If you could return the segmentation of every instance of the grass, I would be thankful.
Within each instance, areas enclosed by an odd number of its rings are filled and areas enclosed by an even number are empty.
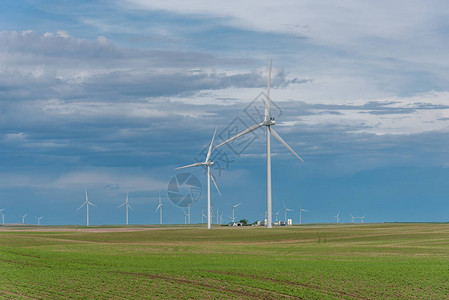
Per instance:
[[[211,230],[195,227],[135,227],[136,231],[122,232],[123,227],[97,227],[86,229],[78,227],[41,227],[28,230],[23,227],[0,229],[0,298],[73,299],[173,298],[180,299],[207,298],[269,298],[274,299],[293,298],[316,299],[409,299],[413,298],[430,299],[449,299],[449,224],[375,224],[349,225],[324,225],[281,227],[270,230],[263,228],[215,228]]]

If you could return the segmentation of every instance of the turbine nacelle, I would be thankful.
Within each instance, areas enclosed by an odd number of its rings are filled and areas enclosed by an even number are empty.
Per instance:
[[[271,117],[269,119],[263,122],[263,125],[268,126],[276,125],[275,124],[275,118]]]

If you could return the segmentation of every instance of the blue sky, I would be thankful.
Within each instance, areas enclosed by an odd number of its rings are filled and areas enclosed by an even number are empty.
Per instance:
[[[195,162],[209,142],[216,126],[219,140],[258,121],[256,97],[266,88],[269,62],[273,58],[272,97],[275,104],[276,130],[306,161],[301,163],[277,141],[272,138],[273,212],[282,211],[282,202],[295,211],[301,206],[311,211],[303,214],[303,222],[334,222],[333,216],[341,210],[341,220],[348,223],[351,214],[365,217],[368,222],[401,221],[449,221],[449,215],[449,87],[449,39],[449,5],[444,1],[379,1],[368,3],[357,1],[341,1],[331,4],[327,1],[230,1],[220,6],[208,1],[153,1],[137,0],[115,1],[22,1],[3,3],[0,15],[0,207],[5,209],[6,223],[18,223],[22,214],[29,213],[27,223],[37,223],[34,217],[43,216],[41,224],[84,224],[85,211],[75,211],[83,202],[86,187],[90,200],[98,206],[92,209],[91,224],[119,224],[124,222],[124,208],[116,209],[129,192],[131,224],[153,224],[158,222],[157,196],[160,191],[164,199],[164,222],[184,223],[184,213],[167,199],[167,183],[177,174],[176,167]],[[253,220],[262,218],[266,209],[265,190],[265,138],[262,130],[256,131],[247,147],[236,144],[216,153],[215,173],[222,196],[212,189],[213,207],[222,211],[225,218],[232,214],[228,203],[243,203],[236,210],[237,217]],[[192,208],[192,222],[199,222],[206,201],[204,189],[200,199]],[[189,171],[206,184],[203,169]],[[294,222],[299,222],[299,215],[291,213]]]

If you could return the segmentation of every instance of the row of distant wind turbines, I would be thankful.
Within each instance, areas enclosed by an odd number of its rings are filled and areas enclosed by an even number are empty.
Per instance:
[[[89,201],[86,189],[86,200],[77,210],[81,209],[85,204],[87,212],[86,216],[86,225],[89,226],[89,205],[96,206],[91,202]],[[128,219],[129,214],[128,210],[129,208],[133,209],[129,203],[128,192],[127,194],[125,202],[116,207],[119,208],[125,205],[126,219],[126,225],[128,225],[129,217]],[[163,204],[159,193],[159,203],[155,211],[156,213],[159,209],[160,219],[160,224],[162,224],[163,208]],[[239,203],[234,205],[227,203],[232,209],[232,213],[231,222],[236,222],[235,209],[243,203]],[[223,224],[223,211],[220,216],[218,208],[215,217],[216,215],[216,224]],[[284,222],[287,223],[287,211],[295,212],[295,210],[286,207],[286,206],[283,200],[284,212]],[[364,223],[365,216],[361,217],[354,217],[351,213],[351,222],[355,224],[355,220],[359,219],[359,222]],[[190,211],[187,212],[183,211],[185,218],[185,224],[190,224]],[[299,224],[302,224],[302,212],[309,212],[309,211],[299,207]],[[2,224],[5,224],[5,218],[4,209],[0,209],[0,213],[2,217]],[[338,212],[337,215],[333,216],[336,220],[337,224],[340,223],[340,212]],[[207,217],[204,213],[204,211],[202,208],[201,215],[201,223],[204,223],[202,218]],[[22,224],[25,224],[25,219],[29,214],[24,214],[26,215],[21,216],[22,220]],[[40,217],[35,217],[37,221],[37,225],[40,225],[40,220],[44,217],[42,216]],[[281,211],[277,211],[275,215],[276,217],[276,223],[278,223],[278,216]],[[189,218],[187,223],[187,217]]]
[[[5,222],[5,212],[4,214],[5,209],[0,209],[0,214],[2,219],[2,223],[4,226]],[[25,224],[25,219],[28,215],[28,213],[25,214],[19,217],[23,218],[22,219],[22,224]],[[34,217],[37,219],[37,224],[40,225],[40,220],[44,217],[42,216],[38,217]]]

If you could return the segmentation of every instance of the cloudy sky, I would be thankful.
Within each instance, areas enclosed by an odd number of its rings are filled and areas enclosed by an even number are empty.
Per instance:
[[[445,1],[302,1],[228,1],[219,5],[210,1],[148,0],[93,1],[19,0],[1,4],[0,21],[0,209],[5,208],[6,223],[19,223],[21,215],[28,213],[27,223],[37,223],[34,217],[43,216],[42,224],[81,224],[85,222],[85,211],[75,211],[84,202],[84,189],[88,191],[90,200],[98,206],[91,213],[91,224],[118,224],[124,222],[124,208],[115,208],[124,201],[127,191],[134,210],[130,212],[130,224],[152,224],[160,221],[155,211],[159,191],[164,199],[164,221],[170,223],[184,223],[183,210],[167,199],[167,185],[179,172],[174,168],[201,160],[216,126],[218,142],[260,120],[260,94],[266,87],[270,58],[273,62],[271,97],[274,101],[272,114],[276,119],[276,131],[305,159],[303,164],[276,140],[272,139],[273,211],[283,217],[283,200],[288,208],[298,210],[300,206],[311,211],[303,215],[303,222],[334,222],[333,216],[341,210],[341,221],[350,222],[350,215],[365,216],[368,222],[401,221],[449,221],[449,21],[449,4]],[[226,221],[231,214],[229,203],[243,203],[236,210],[237,217],[252,221],[263,218],[266,209],[265,190],[265,133],[261,130],[214,153],[214,173],[223,196],[212,190],[213,208],[221,210]],[[200,222],[206,199],[204,169],[183,170],[199,178],[203,188],[200,199],[192,208],[192,222]],[[299,221],[298,213],[288,213],[295,223]]]

